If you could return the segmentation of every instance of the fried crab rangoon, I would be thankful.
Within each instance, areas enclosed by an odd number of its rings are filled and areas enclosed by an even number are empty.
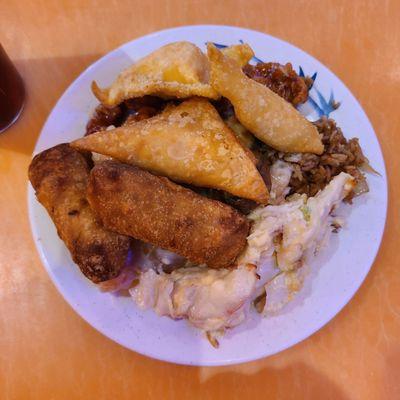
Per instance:
[[[116,106],[124,100],[135,97],[141,97],[145,95],[152,95],[164,98],[186,98],[194,96],[199,96],[216,99],[220,96],[209,84],[209,63],[207,58],[198,47],[191,43],[182,41],[168,44],[151,53],[123,71],[109,88],[101,89],[96,82],[92,82],[92,91],[101,103],[109,107]],[[249,45],[240,44],[226,48],[225,53],[241,65],[245,65],[254,55]]]
[[[264,205],[268,199],[268,191],[265,184],[254,163],[254,157],[251,152],[243,147],[233,133],[224,123],[212,105],[206,99],[190,99],[177,106],[171,106],[155,117],[111,130],[98,132],[72,142],[72,146],[78,149],[110,156],[122,162],[136,165],[177,181],[192,184],[197,186],[214,188],[224,190],[236,196],[253,200]]]
[[[183,256],[193,263],[206,264],[210,267],[219,268],[230,266],[246,245],[246,239],[250,226],[247,218],[226,204],[204,197],[190,190],[178,185],[163,177],[156,176],[137,167],[109,161],[95,165],[91,172],[87,194],[89,202],[97,217],[108,229],[155,245]]]
[[[69,250],[75,263],[79,266],[84,275],[95,283],[107,281],[118,276],[125,264],[129,250],[130,238],[107,230],[96,220],[93,212],[86,199],[86,190],[90,172],[89,165],[85,157],[67,144],[60,144],[36,155],[32,161],[29,170],[29,177],[39,202],[46,208],[56,227],[58,234]]]
[[[234,107],[236,116],[241,124],[267,145],[284,152],[307,152],[321,154],[324,148],[316,127],[297,111],[292,105],[263,85],[247,77],[243,72],[239,64],[225,55],[209,42],[208,47],[208,55],[211,65],[211,84],[218,93],[230,100]]]

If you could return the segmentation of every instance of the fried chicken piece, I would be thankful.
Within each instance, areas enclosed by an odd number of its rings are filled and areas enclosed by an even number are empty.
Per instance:
[[[29,178],[39,201],[46,209],[55,224],[59,236],[63,240],[70,252],[74,261],[78,265],[85,276],[96,284],[117,277],[125,263],[128,253],[130,242],[130,238],[107,230],[97,221],[86,199],[86,191],[90,169],[86,158],[67,144],[61,144],[42,152],[34,157],[29,168]]]
[[[164,177],[156,176],[137,167],[110,161],[106,161],[95,166],[91,171],[87,194],[90,205],[105,227],[116,232],[136,238],[174,252],[185,257],[193,263],[206,264],[210,267],[219,268],[230,266],[245,246],[249,225],[247,218],[226,204],[206,198],[176,184]]]

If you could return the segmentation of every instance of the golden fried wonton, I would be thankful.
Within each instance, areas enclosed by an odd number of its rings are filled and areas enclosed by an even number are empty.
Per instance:
[[[263,142],[276,149],[285,152],[308,152],[321,154],[323,150],[323,145],[316,127],[298,112],[292,105],[263,85],[247,77],[242,71],[241,67],[231,59],[227,57],[213,45],[208,43],[208,55],[211,66],[211,85],[221,95],[229,99],[234,107],[236,116],[243,125]]]
[[[147,95],[153,95],[165,98],[185,98],[193,96],[200,96],[214,99],[218,98],[218,94],[211,87],[209,83],[209,63],[207,57],[198,47],[191,43],[182,41],[168,44],[151,53],[123,71],[109,88],[100,89],[96,82],[92,82],[92,91],[102,104],[109,106],[114,106],[129,98]],[[236,54],[241,53],[236,50]]]
[[[234,60],[238,63],[239,63],[241,67],[245,66],[252,58],[254,55],[254,53],[251,47],[247,44],[243,43],[243,44],[232,45],[224,48],[221,50],[224,55]]]
[[[241,145],[235,135],[224,123],[215,109],[206,99],[195,98],[186,101],[177,106],[169,106],[162,113],[151,118],[107,131],[98,132],[75,141],[71,145],[77,149],[95,152],[112,157],[125,163],[133,164],[158,174],[166,176],[176,181],[188,183],[198,186],[220,189],[239,197],[250,199],[260,203],[266,203],[268,199],[268,191],[263,180],[256,167],[252,153]]]
[[[110,107],[117,105],[126,99],[148,95],[158,96],[164,98],[186,98],[194,96],[198,96],[217,99],[219,96],[209,83],[209,62],[206,56],[198,47],[191,43],[182,41],[168,44],[160,48],[137,62],[122,72],[110,87],[103,89],[99,88],[96,82],[92,82],[92,91],[101,103]],[[251,48],[245,43],[224,48],[223,53],[243,66],[255,55]]]

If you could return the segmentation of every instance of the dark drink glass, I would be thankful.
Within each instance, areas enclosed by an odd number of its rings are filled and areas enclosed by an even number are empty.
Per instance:
[[[7,55],[0,43],[0,132],[2,132],[14,122],[15,122],[20,114],[24,104],[25,92],[23,81],[17,70]]]

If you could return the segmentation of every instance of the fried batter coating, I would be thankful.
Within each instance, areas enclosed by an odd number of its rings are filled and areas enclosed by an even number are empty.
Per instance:
[[[234,60],[242,67],[246,65],[252,58],[254,55],[254,53],[251,47],[246,43],[241,43],[243,44],[232,45],[221,49],[221,52],[226,56]]]
[[[234,107],[236,116],[241,123],[245,127],[262,141],[268,145],[280,151],[287,152],[307,152],[319,154],[323,153],[323,144],[315,126],[303,116],[289,103],[265,86],[247,77],[239,65],[216,48],[213,44],[208,43],[208,55],[211,65],[211,84],[218,93],[230,100]]]
[[[71,145],[80,150],[90,151],[112,157],[126,163],[135,165],[160,175],[166,176],[176,181],[203,187],[208,187],[223,190],[236,196],[249,199],[264,204],[268,201],[268,191],[263,180],[256,167],[253,154],[247,149],[243,147],[234,134],[222,120],[213,106],[206,99],[196,98],[185,101],[177,106],[169,106],[160,114],[152,118],[107,131],[98,132],[75,141]]]
[[[206,264],[210,267],[219,268],[230,266],[245,246],[249,227],[248,219],[226,204],[206,198],[176,184],[164,177],[156,176],[137,167],[111,161],[107,161],[95,166],[91,171],[87,194],[90,205],[105,227],[116,232],[136,238],[174,252],[185,257],[193,263]]]
[[[153,95],[163,98],[188,98],[194,96],[199,96],[216,99],[220,96],[211,86],[209,80],[210,67],[206,55],[195,45],[189,42],[181,41],[163,46],[141,59],[120,73],[118,77],[109,88],[101,89],[96,82],[92,82],[92,90],[94,94],[102,104],[108,107],[113,107],[125,100],[146,95]],[[240,44],[227,47],[223,49],[224,54],[234,60],[242,67],[255,55],[248,44]]]
[[[86,158],[67,144],[61,144],[42,152],[34,157],[29,168],[29,178],[39,201],[46,209],[55,224],[59,236],[63,240],[70,252],[74,261],[78,265],[85,276],[95,283],[109,280],[117,276],[125,263],[130,245],[130,238],[107,230],[97,221],[86,199],[86,192],[90,170]]]
[[[101,103],[109,107],[115,106],[127,99],[147,95],[153,95],[164,98],[185,98],[193,96],[202,96],[217,99],[218,95],[209,83],[209,64],[207,58],[196,45],[188,42],[180,41],[163,46],[138,61],[120,73],[118,77],[110,87],[103,89],[99,88],[96,82],[92,82],[92,91]]]

